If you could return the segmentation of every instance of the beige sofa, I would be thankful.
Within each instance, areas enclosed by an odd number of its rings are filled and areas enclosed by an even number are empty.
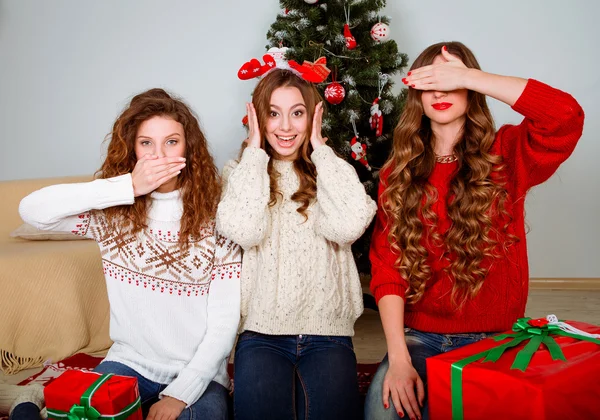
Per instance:
[[[106,349],[112,344],[108,336],[109,320],[109,309],[99,250],[95,242],[90,240],[28,240],[10,237],[11,233],[23,223],[18,215],[18,206],[21,199],[31,192],[48,185],[59,183],[89,181],[91,177],[70,177],[0,182],[0,370],[9,375],[29,367],[37,366],[48,360],[55,362],[78,352],[92,353]]]

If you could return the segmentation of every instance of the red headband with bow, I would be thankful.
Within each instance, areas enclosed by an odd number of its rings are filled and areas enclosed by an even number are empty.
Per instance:
[[[325,81],[331,71],[326,66],[326,57],[321,57],[314,62],[304,61],[302,65],[293,60],[287,62],[289,68],[293,70],[302,78],[307,81],[315,83],[321,83]],[[278,67],[278,63],[271,54],[266,54],[262,56],[264,64],[255,58],[245,63],[241,67],[238,71],[238,78],[242,80],[247,80],[264,75],[273,68],[286,68],[284,67]]]

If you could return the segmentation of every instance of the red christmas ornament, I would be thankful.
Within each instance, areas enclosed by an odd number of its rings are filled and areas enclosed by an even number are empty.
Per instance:
[[[352,138],[350,143],[352,152],[351,153],[352,158],[358,161],[366,167],[371,172],[371,168],[366,158],[367,153],[366,152],[367,148],[366,144],[359,142],[356,136]]]
[[[331,82],[327,87],[324,92],[325,97],[328,102],[334,105],[340,104],[345,97],[345,89],[340,83],[336,82]]]
[[[321,83],[325,81],[330,73],[330,69],[326,67],[326,57],[320,57],[314,62],[304,61],[302,65],[298,64],[295,60],[290,60],[288,63],[291,68],[301,73],[303,79],[315,83]]]
[[[357,44],[357,43],[350,31],[349,25],[346,23],[343,28],[345,40],[346,40],[346,47],[350,50],[356,48]]]
[[[378,137],[382,135],[383,127],[383,116],[378,104],[380,99],[378,96],[373,102],[370,111],[371,116],[369,120],[370,125],[372,130],[376,130],[376,136]]]

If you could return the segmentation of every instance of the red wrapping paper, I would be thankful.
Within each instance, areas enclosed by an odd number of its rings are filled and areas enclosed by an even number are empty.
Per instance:
[[[47,408],[61,411],[68,412],[74,404],[80,404],[81,395],[100,377],[98,373],[70,370],[65,372],[45,387],[44,394]],[[139,397],[137,379],[132,377],[113,375],[108,381],[98,388],[91,398],[91,405],[103,415],[112,415],[120,412]],[[130,420],[142,420],[142,412],[140,408],[126,419]]]
[[[465,420],[525,419],[529,420],[574,419],[593,419],[600,418],[600,345],[572,338],[553,335],[554,339],[561,348],[568,362],[552,360],[546,346],[541,346],[535,354],[525,372],[510,368],[517,352],[523,348],[525,342],[508,351],[496,362],[486,362],[478,361],[465,366],[463,370],[463,399]],[[496,341],[490,338],[479,342],[427,359],[427,381],[429,410],[431,420],[452,420],[451,380],[450,375],[452,364],[467,357],[497,346],[510,340]],[[581,330],[594,334],[600,334],[600,327],[580,322],[565,321],[571,325]]]

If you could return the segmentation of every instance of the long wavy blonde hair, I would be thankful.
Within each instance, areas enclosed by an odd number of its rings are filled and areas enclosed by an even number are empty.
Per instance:
[[[500,256],[499,248],[507,246],[517,238],[505,233],[512,218],[504,206],[508,195],[504,185],[502,157],[489,153],[495,138],[494,122],[484,95],[473,91],[468,92],[466,119],[454,151],[458,159],[458,169],[451,182],[447,203],[448,215],[452,223],[443,239],[436,229],[437,217],[431,206],[438,198],[437,191],[428,181],[436,163],[434,148],[434,138],[429,118],[424,115],[421,99],[422,91],[410,88],[405,109],[395,129],[391,155],[381,171],[388,176],[380,202],[389,221],[389,241],[394,252],[398,254],[396,265],[402,276],[410,281],[406,295],[407,303],[416,303],[421,299],[432,273],[427,261],[428,253],[423,240],[428,235],[432,243],[446,248],[445,258],[451,261],[447,269],[454,279],[452,301],[460,308],[468,298],[475,296],[481,288],[489,269],[483,261]],[[459,41],[434,44],[421,53],[412,65],[411,70],[432,64],[445,44],[450,53],[459,57],[467,67],[481,69],[472,52]],[[502,228],[497,230],[498,220]]]
[[[322,99],[314,84],[307,82],[288,70],[282,69],[274,69],[264,76],[254,89],[252,101],[256,111],[261,134],[261,146],[269,156],[276,159],[277,155],[266,139],[266,128],[271,109],[271,95],[277,89],[283,87],[295,87],[300,91],[306,107],[308,124],[306,130],[307,136],[300,148],[297,157],[292,164],[299,179],[299,189],[292,195],[291,200],[298,202],[301,206],[296,210],[306,218],[306,211],[316,196],[316,178],[317,174],[316,167],[310,158],[313,148],[308,137],[312,131],[312,124],[315,107]],[[277,198],[281,194],[278,190],[277,179],[279,174],[273,167],[273,159],[269,159],[267,170],[270,180],[270,197],[269,206],[275,205]],[[243,144],[242,149],[247,145]]]
[[[183,213],[181,221],[179,243],[180,247],[188,248],[190,237],[198,237],[203,226],[214,217],[221,189],[219,172],[209,151],[206,139],[199,125],[197,117],[183,101],[173,97],[162,89],[155,88],[139,94],[134,97],[115,122],[108,140],[107,156],[101,167],[96,173],[96,178],[109,178],[132,172],[137,162],[135,151],[135,140],[139,126],[145,121],[155,116],[169,117],[183,125],[186,143],[185,150],[186,165],[177,179],[176,188],[180,189],[183,205]],[[103,210],[112,228],[128,230],[134,234],[147,226],[147,214],[149,195],[136,197],[133,205],[111,207]]]

